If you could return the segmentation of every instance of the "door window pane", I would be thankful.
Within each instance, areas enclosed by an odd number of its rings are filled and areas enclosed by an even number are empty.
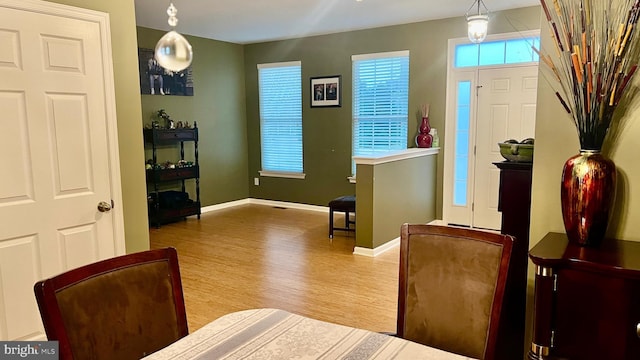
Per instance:
[[[505,41],[499,41],[497,42],[488,42],[480,44],[479,65],[491,65],[504,64],[505,58]]]
[[[455,55],[455,67],[469,67],[478,66],[478,54],[479,44],[464,44],[456,46]]]
[[[469,129],[470,117],[471,95],[471,81],[462,81],[458,83],[457,90],[456,122],[455,137],[454,177],[453,192],[453,206],[467,206],[467,201],[469,150]]]
[[[489,41],[478,44],[461,44],[456,46],[454,64],[455,68],[483,66],[524,63],[531,62],[539,62],[539,57],[535,51],[533,51],[532,46],[539,50],[540,46],[540,39],[538,35],[533,37],[495,41]]]
[[[538,55],[532,50],[532,46],[535,46],[534,38],[527,38],[523,39],[518,39],[510,40],[506,42],[506,56],[505,63],[510,64],[528,62],[537,61],[537,59],[533,57]]]

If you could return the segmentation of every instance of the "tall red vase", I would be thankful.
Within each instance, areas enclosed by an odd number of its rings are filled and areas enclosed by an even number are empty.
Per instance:
[[[431,128],[429,122],[428,116],[423,116],[419,129],[419,133],[415,139],[416,145],[420,148],[431,148],[433,140],[433,136],[429,133]]]
[[[568,159],[564,166],[562,176],[561,197],[562,215],[567,236],[570,242],[587,247],[597,247],[604,239],[610,216],[610,211],[615,194],[616,174],[616,168],[614,162],[600,154],[600,151],[586,150],[581,150],[579,154]]]

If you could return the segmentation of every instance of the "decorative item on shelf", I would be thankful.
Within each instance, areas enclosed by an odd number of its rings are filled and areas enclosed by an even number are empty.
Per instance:
[[[500,149],[500,154],[508,161],[529,163],[533,161],[534,147],[534,138],[528,138],[519,142],[513,139],[510,139],[498,144]]]
[[[580,154],[570,158],[564,165],[561,186],[561,200],[563,219],[569,241],[584,246],[598,246],[605,236],[615,189],[616,171],[614,163],[601,154],[605,138],[609,141],[616,141],[616,136],[612,132],[618,132],[624,111],[616,111],[618,104],[629,99],[638,91],[628,89],[640,58],[640,41],[636,29],[640,11],[639,0],[619,0],[614,3],[598,0],[540,0],[551,33],[554,49],[543,53],[538,52],[556,89],[555,94],[566,111],[572,118],[578,133],[580,144]],[[558,54],[552,56],[545,53]]]
[[[419,127],[419,132],[415,139],[416,146],[420,148],[428,148],[432,147],[433,138],[430,133],[431,127],[430,127],[428,115],[429,115],[429,104],[425,104],[427,105],[422,105],[422,120]]]
[[[181,168],[190,167],[194,166],[194,163],[192,161],[180,160],[179,160],[176,166],[177,168]]]
[[[429,133],[432,137],[432,147],[437,148],[439,147],[439,137],[436,128],[431,128]]]
[[[174,122],[166,112],[164,109],[159,109],[157,112],[157,117],[163,119],[163,120],[165,124],[164,128],[167,129],[171,129],[175,128],[174,123]]]
[[[168,22],[172,29],[163,36],[161,38],[156,45],[155,50],[155,58],[160,65],[164,68],[176,72],[184,70],[191,64],[193,56],[192,46],[185,38],[174,30],[174,29],[178,22],[177,16],[177,9],[171,2],[167,10],[167,15],[169,15]]]
[[[467,11],[466,15],[468,35],[469,40],[473,43],[481,43],[485,39],[487,35],[489,18],[488,14],[489,12],[486,6],[482,0],[475,0]],[[470,15],[469,11],[475,8],[477,4],[477,13]],[[484,13],[480,12],[482,11],[481,6],[484,10]]]

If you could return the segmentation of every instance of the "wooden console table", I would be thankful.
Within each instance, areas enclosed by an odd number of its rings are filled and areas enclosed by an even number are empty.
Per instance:
[[[531,199],[532,163],[527,163],[504,161],[492,163],[500,169],[500,186],[498,208],[502,215],[501,228],[501,233],[511,235],[515,237],[509,272],[509,277],[505,291],[505,298],[502,310],[499,339],[497,351],[497,359],[522,359],[524,355],[525,341],[525,322],[528,260]]]
[[[536,267],[534,303],[533,338],[529,359],[640,359],[640,242],[607,239],[597,248],[587,248],[568,243],[566,235],[559,233],[549,233],[530,251],[529,256]]]

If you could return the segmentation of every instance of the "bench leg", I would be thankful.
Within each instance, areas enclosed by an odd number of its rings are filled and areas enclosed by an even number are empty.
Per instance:
[[[333,214],[333,208],[330,208],[329,211],[329,238],[332,239],[333,237]]]

